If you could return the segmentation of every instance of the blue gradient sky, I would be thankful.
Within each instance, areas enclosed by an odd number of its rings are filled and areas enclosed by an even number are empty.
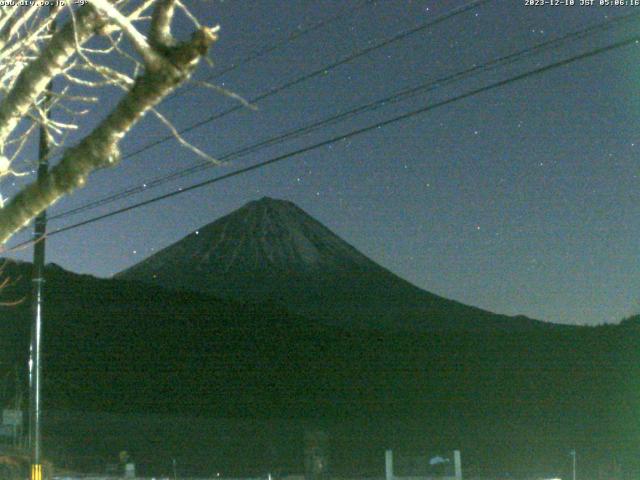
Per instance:
[[[282,163],[52,237],[47,243],[47,259],[73,271],[110,276],[251,200],[265,195],[291,200],[377,262],[420,287],[443,296],[500,313],[520,314],[555,322],[589,324],[616,321],[640,310],[638,151],[640,147],[640,48],[633,45],[460,101],[405,121],[290,159]],[[497,0],[341,67],[258,104],[259,111],[243,110],[191,132],[186,138],[214,156],[395,92],[633,11],[611,7],[526,7],[523,1]],[[220,77],[216,82],[248,98],[428,20],[466,2],[389,0],[377,2]],[[360,2],[318,0],[188,1],[202,22],[222,25],[220,40],[212,51],[213,70],[203,68],[197,75],[203,78],[294,32]],[[640,20],[623,28],[613,29],[524,61],[352,119],[288,143],[279,145],[128,199],[50,224],[52,229],[227,172],[527,70],[640,32]],[[173,141],[126,160],[117,169],[96,173],[85,188],[52,208],[54,214],[199,161]],[[233,101],[203,88],[165,102],[161,109],[180,128],[233,105]],[[166,134],[162,126],[149,117],[124,141],[124,154]]]

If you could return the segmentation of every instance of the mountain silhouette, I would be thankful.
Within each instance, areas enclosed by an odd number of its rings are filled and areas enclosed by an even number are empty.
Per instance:
[[[191,233],[184,238],[119,274],[117,278],[159,285],[167,288],[193,290],[223,298],[245,301],[276,301],[294,313],[341,326],[411,330],[504,329],[542,328],[551,325],[521,316],[509,317],[462,304],[420,289],[399,277],[367,257],[293,203],[265,197],[248,203],[237,210]]]

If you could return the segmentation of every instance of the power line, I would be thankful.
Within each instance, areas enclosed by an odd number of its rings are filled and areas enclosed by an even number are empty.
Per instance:
[[[254,104],[313,78],[324,75],[338,67],[379,49],[436,25],[456,16],[473,10],[493,0],[473,0],[471,1],[416,27],[409,29],[370,47],[354,52],[346,57],[333,63],[320,68],[272,89],[249,100],[248,104]],[[236,106],[213,115],[177,131],[180,135],[187,133],[213,121],[245,108],[244,104]],[[122,156],[121,160],[133,157],[156,146],[176,138],[173,133],[152,142]]]
[[[219,160],[225,161],[245,155],[267,147],[335,123],[365,112],[371,111],[390,103],[405,100],[414,96],[493,69],[513,63],[540,52],[561,46],[566,42],[584,38],[616,25],[640,18],[640,12],[615,18],[599,24],[591,26],[579,31],[566,34],[531,47],[498,58],[481,65],[475,65],[462,71],[433,80],[415,87],[408,88],[401,91],[342,113],[297,128],[224,155]],[[77,214],[139,193],[144,192],[168,182],[211,168],[213,164],[203,163],[180,169],[171,173],[146,182],[143,186],[138,186],[125,189],[92,202],[60,213],[50,217],[50,221]]]
[[[367,54],[413,35],[438,24],[479,7],[493,0],[473,0],[467,3],[418,26],[402,32],[367,48],[356,51],[340,60],[315,70],[309,73],[274,88],[249,100],[249,104],[254,104],[313,78],[323,75],[339,67]],[[242,104],[236,106],[213,115],[178,131],[182,135],[227,115],[245,108]],[[122,156],[123,160],[137,155],[153,147],[171,140],[175,140],[175,136],[171,134],[152,142],[140,148]]]
[[[635,36],[628,39],[543,66],[515,76],[480,87],[448,99],[424,106],[420,108],[362,128],[357,129],[305,147],[283,154],[262,162],[183,188],[101,215],[61,228],[49,233],[48,237],[61,233],[93,223],[144,206],[228,179],[308,152],[326,146],[423,114],[440,107],[486,92],[490,91],[527,78],[543,74],[555,69],[589,58],[627,46],[640,43],[640,36]],[[32,241],[25,241],[12,248],[16,249]]]
[[[235,64],[233,64],[219,72],[214,73],[206,78],[205,81],[209,81],[214,80],[255,60],[279,49],[297,39],[316,30],[320,29],[349,14],[351,14],[373,3],[376,0],[365,0],[361,3],[351,8],[345,7],[336,14],[328,18],[311,25],[304,29],[296,31],[287,37],[268,46],[251,53]],[[195,87],[180,89],[164,99],[165,102],[182,95],[194,89]]]
[[[251,103],[256,103],[262,100],[317,76],[324,74],[336,68],[371,52],[384,47],[450,19],[484,5],[493,0],[473,0],[416,27],[404,31],[373,46],[357,51],[346,57],[329,65],[323,67],[268,91],[249,101]],[[177,132],[181,135],[236,111],[240,110],[244,106],[237,106],[214,115],[180,130]],[[121,160],[133,157],[151,148],[167,141],[176,139],[174,135],[169,135],[143,146],[139,149],[122,156]],[[63,214],[50,218],[60,218]],[[63,211],[65,217],[68,214]]]

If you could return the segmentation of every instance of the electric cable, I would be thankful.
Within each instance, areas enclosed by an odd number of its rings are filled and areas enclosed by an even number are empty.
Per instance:
[[[366,6],[373,4],[375,0],[366,0],[351,8],[345,7],[333,16],[315,23],[301,30],[295,32],[283,39],[256,51],[248,55],[235,64],[230,65],[219,72],[214,73],[205,78],[205,81],[209,81],[214,80],[251,62],[268,54],[277,50],[299,38],[314,31],[322,28],[340,19],[348,14],[352,14]],[[191,87],[179,90],[166,97],[164,103],[172,99],[181,96],[197,87]]]
[[[404,31],[367,48],[358,50],[343,58],[271,89],[249,100],[248,104],[254,104],[291,88],[318,76],[324,75],[333,70],[356,59],[427,29],[445,21],[472,10],[493,0],[473,0],[467,3],[416,27]],[[187,133],[213,121],[217,120],[244,108],[244,105],[237,105],[228,109],[210,116],[178,131],[180,135]],[[174,134],[169,134],[138,149],[123,155],[122,159],[130,158],[163,143],[175,139]]]
[[[423,84],[400,91],[388,96],[355,108],[303,126],[223,155],[219,160],[227,161],[285,141],[338,122],[362,113],[374,110],[393,102],[398,102],[472,76],[519,61],[530,56],[543,51],[561,46],[568,41],[573,41],[593,34],[621,23],[640,18],[640,13],[635,13],[612,19],[579,31],[566,34],[531,47],[498,58],[481,65],[475,65],[462,71],[433,80]],[[59,213],[49,217],[51,221],[84,212],[151,189],[172,181],[216,166],[210,163],[200,163],[189,167],[183,168],[148,181],[143,184],[128,188],[80,206]]]
[[[148,205],[246,173],[256,170],[317,149],[326,146],[399,122],[409,119],[436,109],[471,97],[486,92],[535,76],[540,75],[564,66],[634,44],[640,44],[640,36],[636,35],[632,37],[549,64],[469,91],[439,102],[428,104],[417,109],[393,117],[331,138],[272,158],[268,160],[210,179],[143,201],[57,229],[47,234],[47,238],[62,233],[93,223]],[[27,240],[16,245],[11,249],[15,249],[32,242],[32,240]]]

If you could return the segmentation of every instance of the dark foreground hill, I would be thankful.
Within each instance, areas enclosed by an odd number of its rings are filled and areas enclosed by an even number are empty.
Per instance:
[[[465,305],[422,290],[395,275],[368,258],[291,202],[266,198],[249,203],[228,215],[193,232],[188,236],[117,275],[118,278],[178,289],[192,290],[241,301],[277,301],[290,311],[331,324],[351,327],[380,328],[403,330],[515,330],[535,328],[552,328],[549,324],[522,317],[508,317]]]
[[[269,304],[238,303],[193,292],[167,290],[149,285],[77,275],[52,266],[47,269],[45,328],[45,405],[47,409],[123,413],[130,421],[116,433],[87,413],[69,424],[51,421],[48,433],[58,446],[86,455],[94,447],[101,453],[126,448],[149,460],[149,472],[177,451],[202,460],[203,473],[211,473],[213,459],[229,471],[252,472],[275,465],[300,466],[302,446],[299,429],[279,427],[273,421],[320,427],[333,433],[334,471],[349,473],[379,464],[384,447],[412,453],[461,448],[468,466],[484,472],[512,472],[567,468],[567,450],[578,448],[584,469],[611,466],[613,458],[631,472],[638,468],[640,348],[638,322],[629,321],[620,326],[592,328],[417,332],[350,329],[318,324]],[[2,366],[25,365],[28,334],[28,303],[1,309],[0,351]],[[29,264],[9,265],[4,273],[18,282],[1,293],[8,302],[28,295]],[[178,414],[193,419],[190,431],[189,421],[146,423],[135,420],[140,414]],[[245,427],[227,427],[224,435],[193,417],[234,419]],[[6,375],[5,401],[13,398],[11,375]],[[226,449],[236,452],[220,458],[215,453]],[[150,437],[139,433],[151,429]]]

